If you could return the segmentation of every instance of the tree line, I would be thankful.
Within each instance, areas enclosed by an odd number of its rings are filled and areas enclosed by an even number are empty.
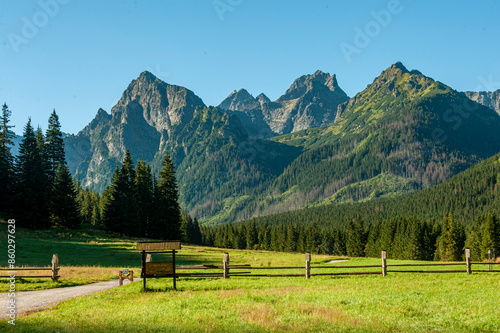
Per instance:
[[[275,224],[258,224],[255,220],[234,224],[227,224],[210,227],[201,226],[202,245],[238,249],[266,250],[284,252],[311,252],[321,254],[358,257],[379,257],[382,250],[386,250],[388,259],[459,261],[463,259],[465,247],[470,248],[472,259],[479,261],[488,257],[488,249],[500,249],[500,222],[496,215],[492,213],[480,216],[467,234],[463,225],[457,221],[453,213],[447,213],[441,221],[433,223],[414,217],[402,217],[381,220],[373,224],[366,223],[359,217],[349,220],[345,225],[329,226],[320,226],[314,222],[307,225],[297,223]]]
[[[50,116],[45,135],[39,126],[35,131],[30,118],[24,128],[23,137],[19,147],[19,154],[14,157],[10,152],[15,135],[9,124],[11,112],[4,102],[0,119],[0,170],[2,189],[0,196],[0,211],[15,218],[18,226],[33,229],[44,229],[52,226],[64,228],[76,228],[80,225],[79,206],[76,200],[77,190],[65,160],[64,144],[58,116],[54,110]]]
[[[39,127],[35,131],[30,118],[25,126],[17,157],[12,156],[11,151],[15,135],[9,124],[11,112],[5,103],[0,118],[0,182],[2,186],[0,193],[0,211],[5,217],[15,218],[18,226],[33,229],[62,228],[75,229],[85,224],[130,236],[145,237],[160,239],[179,239],[183,235],[195,241],[200,238],[198,221],[188,221],[185,217],[181,222],[181,213],[178,201],[178,191],[174,165],[167,151],[158,178],[152,174],[150,166],[140,159],[135,168],[128,150],[121,166],[117,165],[111,182],[106,188],[102,196],[89,189],[82,189],[79,180],[71,176],[65,158],[64,141],[58,116],[54,110],[50,116],[46,133]],[[181,235],[181,225],[186,225]]]

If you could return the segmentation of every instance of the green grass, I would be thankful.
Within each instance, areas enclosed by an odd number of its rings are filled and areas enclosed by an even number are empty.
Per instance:
[[[118,288],[67,301],[49,310],[17,318],[15,328],[5,321],[0,321],[0,331],[45,332],[280,332],[284,331],[307,332],[486,332],[500,331],[498,273],[474,273],[470,275],[463,273],[433,274],[390,273],[386,276],[377,275],[363,276],[313,276],[308,280],[303,277],[275,278],[235,277],[225,280],[221,278],[180,278],[177,283],[178,291],[172,290],[172,279],[148,279],[148,291],[142,291],[142,282],[137,282]],[[102,238],[98,244],[86,242],[86,231],[73,232],[72,237],[62,236],[61,232],[50,231],[41,234],[40,242],[33,242],[35,249],[46,241],[73,265],[83,262],[91,266],[95,251],[102,256],[116,255],[114,260],[103,259],[102,264],[109,264],[112,269],[136,264],[140,256],[134,249],[134,239],[108,238],[98,233],[93,237]],[[178,256],[182,264],[221,263],[223,252],[230,252],[230,263],[257,266],[304,266],[304,255],[240,250],[229,250],[190,246],[183,246]],[[335,265],[380,265],[380,259],[355,258]],[[326,261],[337,258],[313,254],[312,266],[324,265]],[[33,254],[33,262],[46,261],[46,255]],[[80,248],[88,251],[78,256],[69,252]],[[304,273],[304,269],[278,272],[283,273]],[[25,231],[26,243],[35,235]],[[388,264],[416,262],[388,260]],[[28,257],[22,249],[18,255]],[[380,271],[379,267],[363,269]],[[446,269],[445,265],[431,269]],[[69,237],[72,245],[66,245]],[[279,273],[270,269],[267,273]],[[319,270],[312,268],[312,274]],[[457,269],[454,265],[447,269]]]
[[[384,278],[380,276],[340,277],[335,278],[314,277],[309,280],[302,278],[278,278],[182,279],[178,280],[179,291],[170,291],[171,279],[152,280],[148,282],[150,287],[161,292],[141,292],[142,283],[137,282],[124,287],[103,292],[65,302],[53,309],[17,319],[17,327],[30,332],[169,332],[201,332],[205,331],[222,332],[272,332],[291,331],[308,332],[380,331],[409,332],[413,331],[476,332],[498,331],[500,323],[498,316],[498,275],[476,274],[449,274],[422,275],[412,274],[391,274]],[[0,329],[5,331],[9,328],[5,321],[0,323]]]

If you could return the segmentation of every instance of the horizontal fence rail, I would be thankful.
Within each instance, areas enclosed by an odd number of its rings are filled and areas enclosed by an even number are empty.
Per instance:
[[[304,266],[263,266],[255,267],[248,264],[229,264],[229,254],[225,252],[222,265],[214,265],[210,264],[204,265],[177,266],[176,277],[222,277],[226,279],[232,276],[237,277],[305,277],[307,279],[313,276],[338,276],[361,275],[381,275],[385,276],[389,273],[462,273],[471,274],[473,265],[479,268],[484,268],[485,265],[489,265],[488,269],[475,269],[474,272],[500,272],[500,270],[493,270],[493,265],[500,265],[500,262],[472,262],[470,259],[470,250],[466,248],[465,255],[466,261],[462,262],[411,263],[405,264],[387,264],[387,256],[386,251],[382,251],[382,261],[381,265],[311,265],[311,257],[310,253],[306,253],[306,260]],[[450,269],[432,269],[426,270],[413,268],[428,267],[450,267]],[[303,270],[303,273],[292,273],[287,272],[279,273],[278,270]],[[210,272],[188,272],[192,270],[213,270]],[[344,271],[349,269],[363,269],[359,271]],[[266,272],[264,271],[275,271],[276,273]],[[373,270],[373,268],[379,268],[379,270]],[[331,270],[330,272],[324,270]]]
[[[50,278],[54,281],[56,281],[60,278],[59,273],[60,268],[59,263],[58,255],[53,253],[52,259],[52,263],[51,267],[18,267],[4,268],[0,268],[0,271],[16,272],[19,271],[34,271],[32,272],[41,271],[52,271],[51,275],[15,275],[15,278],[21,278],[25,279],[32,278]],[[11,275],[0,275],[0,278],[11,278]]]

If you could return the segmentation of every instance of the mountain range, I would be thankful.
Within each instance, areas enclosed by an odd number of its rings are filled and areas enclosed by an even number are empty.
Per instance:
[[[159,171],[165,152],[169,151],[177,168],[181,206],[205,222],[227,222],[292,210],[304,207],[396,196],[435,185],[500,151],[500,115],[491,108],[498,104],[498,94],[472,94],[460,92],[415,70],[409,71],[399,61],[385,70],[363,91],[350,98],[340,89],[335,75],[319,71],[296,79],[287,91],[274,102],[262,94],[254,97],[244,89],[232,92],[218,107],[207,107],[199,97],[187,88],[165,83],[146,71],[130,83],[110,113],[100,108],[94,119],[78,134],[65,136],[66,156],[71,172],[79,175],[82,184],[100,192],[104,190],[117,164],[121,162],[128,148],[134,160],[141,158],[150,163],[154,171]]]

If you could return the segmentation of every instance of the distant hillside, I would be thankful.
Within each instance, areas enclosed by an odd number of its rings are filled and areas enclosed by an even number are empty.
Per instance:
[[[273,138],[273,141],[304,148],[305,152],[292,162],[273,183],[266,195],[256,206],[257,215],[265,215],[294,209],[313,204],[326,204],[330,202],[350,202],[397,195],[437,184],[500,151],[500,117],[492,110],[469,100],[465,95],[416,71],[409,71],[400,63],[396,63],[383,72],[364,90],[338,107],[337,118],[333,125],[298,132]]]
[[[245,90],[236,91],[221,103],[218,108],[207,107],[195,93],[186,88],[165,83],[146,71],[130,83],[110,113],[100,109],[93,120],[78,134],[65,136],[67,162],[72,173],[78,173],[82,184],[100,192],[108,184],[116,165],[122,161],[126,150],[130,150],[134,162],[141,158],[150,163],[154,172],[159,171],[166,150],[170,152],[177,170],[181,206],[204,222],[230,222],[313,206],[387,198],[426,188],[439,183],[500,151],[500,116],[490,109],[472,101],[463,94],[416,71],[409,71],[399,62],[384,70],[366,89],[349,99],[338,86],[335,76],[320,71],[297,79],[282,97],[272,103],[263,93],[254,98]]]
[[[292,222],[299,222],[305,224],[315,222],[324,226],[342,225],[359,215],[365,222],[375,222],[381,219],[403,216],[414,216],[425,220],[436,221],[440,220],[449,212],[453,212],[456,219],[467,226],[473,224],[481,214],[495,212],[500,215],[500,153],[452,177],[441,184],[423,190],[400,196],[396,198],[373,200],[365,202],[333,205],[333,204],[316,207],[311,207],[293,211],[256,218],[256,223],[278,224]]]

